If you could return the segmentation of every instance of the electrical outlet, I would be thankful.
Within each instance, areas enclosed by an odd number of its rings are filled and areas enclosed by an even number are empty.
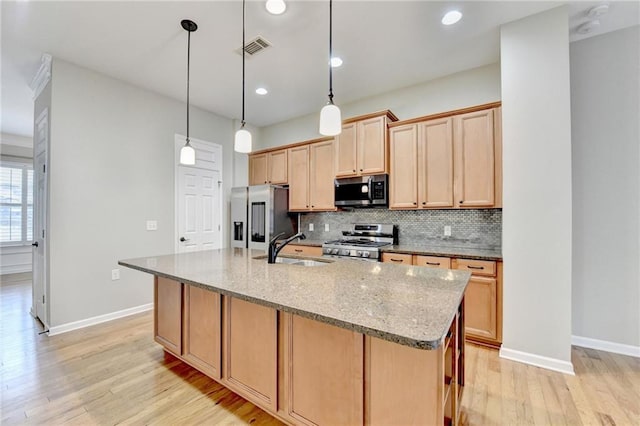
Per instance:
[[[314,231],[314,225],[313,223],[309,223],[308,229],[311,233],[312,232]]]
[[[451,226],[447,226],[449,225],[445,226],[444,227],[444,236],[451,236]]]
[[[119,280],[120,278],[120,269],[113,269],[111,272],[111,279],[114,280]]]
[[[157,221],[153,220],[148,220],[146,223],[146,230],[150,231],[154,231],[158,229],[157,226]]]
[[[329,232],[330,230],[329,224],[327,223],[328,224],[324,224],[324,230],[325,232]]]

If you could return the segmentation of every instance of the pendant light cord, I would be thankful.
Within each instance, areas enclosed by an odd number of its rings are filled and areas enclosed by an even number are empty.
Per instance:
[[[245,40],[245,0],[243,0],[243,7],[242,30],[242,113],[241,128],[244,128],[245,124],[245,55],[246,51]]]
[[[188,45],[187,68],[187,122],[187,133],[186,142],[188,145],[190,140],[189,135],[189,112],[190,100],[189,96],[190,90],[190,41],[191,31],[188,31]]]
[[[332,66],[331,62],[332,58],[332,0],[329,0],[329,12],[330,16],[329,23],[329,96],[328,94],[330,104],[333,104],[333,99],[332,76]]]

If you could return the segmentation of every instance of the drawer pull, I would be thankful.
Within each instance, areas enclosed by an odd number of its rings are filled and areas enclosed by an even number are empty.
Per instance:
[[[402,263],[403,261],[403,259],[398,259],[390,258],[390,260],[394,262],[398,262]]]
[[[469,269],[482,270],[484,269],[484,266],[477,266],[467,265],[468,270]]]
[[[302,253],[303,251],[303,249],[294,249],[294,251],[298,253]]]
[[[435,263],[437,262],[426,262],[427,265],[438,266],[441,264],[439,262]]]

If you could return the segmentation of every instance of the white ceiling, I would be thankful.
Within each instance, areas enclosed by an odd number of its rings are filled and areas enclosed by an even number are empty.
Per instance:
[[[239,118],[241,111],[241,56],[235,52],[241,45],[241,1],[131,1],[127,2],[105,1],[17,1],[2,0],[2,132],[23,135],[32,135],[33,108],[32,93],[28,86],[39,66],[41,53],[45,53],[179,100],[186,99],[186,34],[179,22],[187,17],[200,26],[191,39],[191,100],[194,105],[229,118]],[[334,69],[335,103],[341,104],[467,69],[499,61],[499,25],[567,2],[513,1],[458,1],[440,2],[418,1],[362,1],[334,0],[334,53],[344,59],[343,67]],[[247,41],[259,34],[272,43],[273,47],[247,60],[247,90],[246,121],[252,125],[264,126],[319,110],[325,104],[328,88],[328,1],[288,1],[287,11],[281,16],[269,15],[264,8],[264,1],[247,1]],[[601,19],[602,25],[597,34],[638,24],[638,2],[612,2],[609,13]],[[570,2],[569,16],[572,29],[586,20],[585,11],[599,2]],[[458,24],[447,28],[439,23],[442,16],[450,8],[457,8],[465,14]],[[267,96],[257,96],[254,91],[259,85],[270,89]]]

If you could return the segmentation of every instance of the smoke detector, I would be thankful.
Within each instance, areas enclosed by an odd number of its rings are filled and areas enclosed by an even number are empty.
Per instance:
[[[598,29],[599,29],[600,25],[600,21],[596,19],[597,20],[594,20],[588,21],[582,24],[577,27],[576,32],[583,35],[589,34],[593,32]]]
[[[607,4],[603,4],[590,8],[587,13],[587,17],[592,20],[595,20],[599,18],[608,13],[609,9],[609,5]]]

